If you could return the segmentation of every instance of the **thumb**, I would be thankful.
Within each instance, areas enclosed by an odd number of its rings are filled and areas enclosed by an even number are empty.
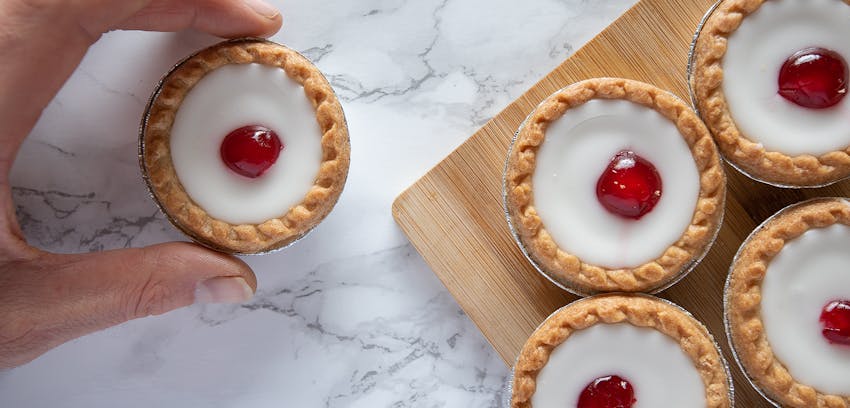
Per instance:
[[[4,301],[0,306],[0,367],[16,366],[29,361],[58,345],[74,338],[136,318],[160,314],[195,303],[238,303],[250,299],[256,287],[256,277],[245,263],[234,257],[214,252],[190,243],[168,243],[144,248],[120,250],[80,255],[43,254],[35,260],[10,262],[0,267],[0,296]]]

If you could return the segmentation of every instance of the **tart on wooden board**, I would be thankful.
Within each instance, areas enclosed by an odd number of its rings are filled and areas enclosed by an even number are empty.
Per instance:
[[[597,407],[731,407],[733,402],[728,368],[717,345],[705,327],[685,311],[669,302],[646,295],[630,294],[605,294],[579,300],[557,311],[544,321],[530,337],[522,349],[514,368],[511,408]]]
[[[578,294],[612,291],[646,292],[657,291],[673,283],[691,269],[706,252],[715,238],[722,220],[725,195],[725,177],[718,152],[709,133],[697,116],[684,102],[671,94],[646,83],[619,78],[596,78],[570,85],[543,101],[521,125],[508,156],[505,174],[505,203],[510,224],[522,249],[544,274],[566,289]]]
[[[741,247],[732,264],[725,291],[727,327],[730,340],[743,370],[767,397],[783,406],[844,408],[850,406],[850,285],[850,205],[845,198],[820,198],[793,205],[777,213],[754,231]]]
[[[724,157],[742,172],[759,181],[783,187],[814,187],[832,183],[850,176],[850,127],[846,124],[850,111],[850,98],[846,97],[850,54],[850,0],[723,0],[710,15],[699,32],[693,55],[691,87],[700,114],[711,131]]]

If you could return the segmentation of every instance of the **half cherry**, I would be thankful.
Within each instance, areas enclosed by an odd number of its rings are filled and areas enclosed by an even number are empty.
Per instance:
[[[596,378],[589,384],[585,388],[580,395],[576,408],[631,408],[636,401],[633,387],[627,380],[615,375]]]
[[[231,170],[245,177],[256,178],[264,174],[277,160],[284,146],[277,134],[272,130],[262,126],[252,125],[239,128],[229,133],[224,139],[220,148],[220,154],[223,161]]]
[[[820,318],[820,322],[823,328],[822,334],[829,342],[833,344],[850,345],[850,300],[836,300],[828,303],[824,306]]]
[[[779,94],[786,99],[800,106],[813,109],[822,109],[831,107],[839,103],[847,93],[848,69],[846,61],[835,51],[817,47],[811,47],[799,51],[788,58],[781,68],[778,80]]]
[[[649,161],[629,150],[623,150],[616,154],[598,180],[596,190],[598,201],[609,212],[629,219],[639,219],[651,211],[658,202],[662,193],[662,180],[654,165]]]

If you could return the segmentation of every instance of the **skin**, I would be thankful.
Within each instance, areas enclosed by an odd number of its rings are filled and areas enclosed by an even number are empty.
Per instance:
[[[280,29],[282,18],[274,9],[252,7],[244,0],[1,0],[0,6],[0,54],[5,60],[0,66],[0,368],[14,367],[28,362],[64,342],[132,319],[159,314],[194,303],[197,285],[208,282],[247,284],[252,293],[256,288],[256,277],[246,264],[234,257],[214,252],[193,244],[175,242],[146,247],[87,254],[52,254],[30,246],[23,236],[16,218],[9,180],[9,172],[21,143],[32,129],[44,109],[77,66],[88,49],[103,33],[118,29],[165,31],[195,29],[223,37],[268,36]],[[231,296],[217,301],[242,301]]]

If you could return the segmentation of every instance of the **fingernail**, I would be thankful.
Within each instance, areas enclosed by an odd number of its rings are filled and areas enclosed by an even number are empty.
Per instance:
[[[213,278],[199,283],[196,288],[195,293],[195,304],[221,303],[228,303],[232,304],[245,302],[253,296],[253,291],[244,279],[240,277],[222,277],[218,278]]]
[[[278,9],[270,4],[263,0],[245,0],[245,4],[249,7],[256,13],[264,17],[269,19],[273,19],[277,17],[280,13]]]

